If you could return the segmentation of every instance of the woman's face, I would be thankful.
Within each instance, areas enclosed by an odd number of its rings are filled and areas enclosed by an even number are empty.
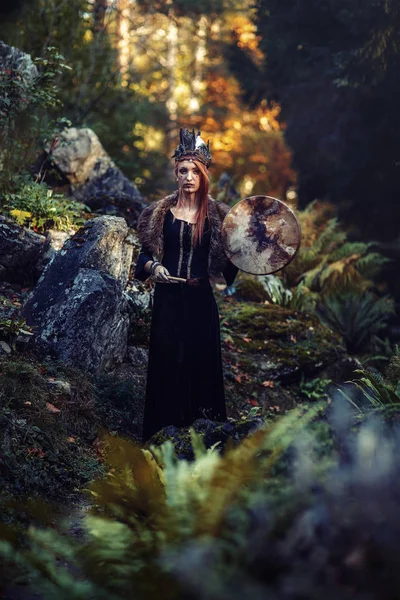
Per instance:
[[[201,174],[195,163],[188,160],[186,160],[179,163],[178,170],[178,180],[179,186],[184,191],[188,193],[194,193],[198,191],[200,187],[201,179],[200,180]]]

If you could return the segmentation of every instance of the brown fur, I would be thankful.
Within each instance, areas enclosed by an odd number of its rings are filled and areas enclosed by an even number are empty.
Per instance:
[[[178,192],[176,192],[154,203],[144,209],[140,216],[138,224],[138,232],[141,243],[152,253],[154,258],[161,261],[163,254],[163,228],[165,217],[169,209],[177,204],[178,196]],[[208,269],[209,275],[220,275],[229,262],[223,250],[221,239],[221,228],[223,220],[230,208],[226,205],[216,201],[208,195],[208,212],[211,229],[211,234],[209,256]]]

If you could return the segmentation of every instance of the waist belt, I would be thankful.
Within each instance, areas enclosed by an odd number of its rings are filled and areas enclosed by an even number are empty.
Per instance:
[[[172,281],[173,282],[177,282],[184,285],[185,284],[191,286],[198,286],[206,282],[206,278],[194,278],[186,279],[177,277],[169,276],[169,277]]]

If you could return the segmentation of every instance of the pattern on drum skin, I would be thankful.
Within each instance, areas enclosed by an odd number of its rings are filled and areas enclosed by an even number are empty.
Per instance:
[[[292,210],[282,202],[274,198],[260,195],[247,198],[233,207],[225,219],[222,234],[224,248],[231,261],[243,271],[255,274],[265,274],[275,272],[287,265],[292,260],[298,249],[300,241],[300,230],[298,222]]]

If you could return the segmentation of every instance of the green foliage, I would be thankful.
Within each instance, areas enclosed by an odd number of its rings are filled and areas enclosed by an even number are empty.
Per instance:
[[[295,258],[283,271],[283,280],[288,287],[296,286],[300,282],[307,288],[325,295],[335,291],[364,291],[372,286],[372,278],[379,274],[389,260],[377,252],[371,251],[373,244],[360,242],[348,242],[346,234],[336,218],[329,218],[329,206],[314,201],[303,211],[297,211],[302,230],[302,242],[298,253]]]
[[[259,278],[262,284],[266,293],[268,301],[288,309],[303,311],[308,311],[313,310],[315,303],[315,296],[302,282],[292,290],[285,287],[281,279],[274,275],[268,275]]]
[[[399,42],[400,14],[396,0],[360,3],[356,0],[338,0],[326,3],[319,0],[257,0],[255,4],[260,47],[266,60],[246,69],[243,78],[246,95],[254,102],[277,100],[282,108],[281,119],[286,124],[285,137],[293,152],[294,165],[298,174],[298,193],[301,207],[317,198],[329,199],[340,207],[340,214],[350,221],[358,237],[386,240],[397,237],[399,217],[399,180],[396,165],[400,150],[399,137],[395,131],[400,94],[398,75],[400,64],[400,46]],[[240,80],[241,72],[233,65],[234,72]],[[379,198],[385,199],[383,208]]]
[[[279,461],[300,432],[304,432],[321,411],[320,406],[305,414],[298,410],[287,415],[273,426],[259,431],[244,440],[238,447],[228,449],[222,457],[214,448],[206,451],[200,437],[192,433],[192,443],[195,461],[178,460],[171,443],[167,442],[160,449],[143,450],[126,441],[115,438],[108,439],[106,459],[109,471],[107,477],[92,484],[90,489],[96,506],[93,514],[86,519],[88,539],[79,547],[54,532],[31,530],[31,548],[21,556],[26,565],[30,563],[39,576],[47,597],[72,598],[117,598],[128,598],[133,588],[138,598],[158,598],[168,600],[182,597],[184,588],[171,567],[176,553],[195,544],[206,550],[212,544],[217,551],[212,560],[221,583],[230,578],[232,572],[243,565],[242,557],[250,515],[261,500],[275,502],[283,509],[283,497],[286,507],[295,504],[294,496],[277,485],[276,469]],[[55,568],[52,558],[55,552],[66,560],[70,566]],[[71,564],[75,564],[81,577],[71,576]],[[6,547],[11,553],[10,544],[0,549],[4,555]]]
[[[328,379],[322,379],[318,377],[308,381],[303,378],[300,384],[300,393],[308,399],[313,401],[317,400],[319,401],[327,398],[327,387],[332,381]]]
[[[392,299],[388,297],[378,298],[369,292],[362,294],[349,292],[340,294],[331,294],[322,298],[316,309],[317,314],[323,323],[339,333],[343,338],[350,353],[367,353],[370,349],[371,338],[380,335],[386,326],[389,318],[394,312],[394,304]]]
[[[26,323],[25,318],[16,316],[8,317],[4,317],[0,316],[0,338],[10,343],[11,346],[15,351],[17,338],[22,334],[28,336],[32,336],[33,334],[32,330]]]
[[[354,395],[351,390],[339,388],[341,395],[353,405],[361,413],[368,413],[371,411],[383,411],[387,413],[393,412],[398,413],[400,410],[400,354],[399,349],[397,346],[393,355],[392,355],[389,363],[382,374],[368,369],[360,369],[355,371],[358,377],[350,383],[358,390],[359,394]]]
[[[13,192],[15,187],[15,181],[21,175],[29,172],[45,140],[53,141],[57,128],[57,124],[49,120],[49,110],[60,105],[59,92],[55,79],[69,67],[65,64],[63,56],[53,47],[48,47],[44,58],[37,58],[34,62],[38,70],[37,76],[30,81],[25,81],[21,73],[16,69],[7,69],[3,68],[0,72],[0,131],[1,161],[2,167],[0,177],[0,197],[6,193]]]
[[[48,188],[46,184],[22,179],[15,192],[4,194],[4,208],[9,216],[16,220],[21,225],[32,227],[35,231],[42,232],[51,228],[68,231],[74,228],[79,228],[84,222],[84,212],[90,209],[82,204],[73,200],[66,198],[61,194],[55,194]]]

